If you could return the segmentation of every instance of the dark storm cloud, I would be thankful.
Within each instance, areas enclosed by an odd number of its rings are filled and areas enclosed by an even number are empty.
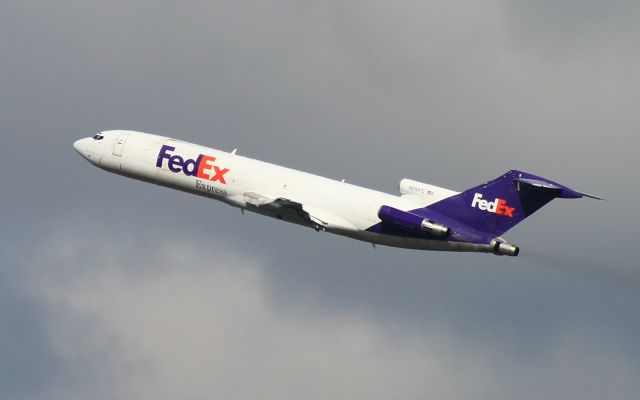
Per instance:
[[[290,397],[312,386],[322,399],[346,392],[351,397],[422,397],[426,390],[450,398],[513,398],[528,393],[571,398],[627,398],[638,390],[638,271],[635,250],[637,212],[637,109],[639,88],[636,7],[622,2],[427,2],[339,1],[316,4],[289,1],[160,3],[148,1],[108,2],[10,2],[0,17],[0,73],[2,122],[2,252],[11,260],[0,267],[3,352],[3,394],[33,396],[52,391],[61,398],[78,397],[199,397],[217,388],[222,398],[242,386],[241,397]],[[313,172],[394,193],[398,179],[405,176],[460,190],[517,167],[608,198],[607,202],[557,201],[507,235],[524,250],[517,260],[477,255],[428,253],[379,248],[240,213],[223,205],[114,176],[92,168],[72,151],[71,142],[96,131],[116,128],[135,129],[173,136]],[[224,376],[226,385],[209,378],[208,370]],[[276,384],[299,379],[300,385]]]

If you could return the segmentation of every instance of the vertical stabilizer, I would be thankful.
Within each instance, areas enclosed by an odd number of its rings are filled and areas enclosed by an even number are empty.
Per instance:
[[[498,236],[509,230],[555,198],[568,198],[595,197],[577,192],[567,187],[547,179],[524,172],[515,170],[511,170],[502,176],[430,205],[426,209],[457,221],[476,230]]]

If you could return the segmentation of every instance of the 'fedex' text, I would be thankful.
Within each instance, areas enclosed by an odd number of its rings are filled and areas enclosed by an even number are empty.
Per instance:
[[[181,172],[188,176],[193,176],[215,182],[217,181],[223,184],[227,184],[224,175],[230,171],[228,168],[221,168],[213,163],[217,158],[201,154],[195,159],[185,159],[179,155],[171,154],[175,149],[175,147],[163,145],[157,157],[156,167],[162,168],[166,159],[168,168],[171,172],[177,173]]]
[[[484,200],[481,193],[475,193],[472,202],[471,207],[477,208],[481,210],[486,211],[500,215],[508,217],[512,217],[516,207],[508,207],[506,200],[497,198],[491,202]]]

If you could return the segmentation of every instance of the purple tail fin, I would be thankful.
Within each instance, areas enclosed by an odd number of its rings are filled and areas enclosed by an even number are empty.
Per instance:
[[[457,195],[442,200],[425,208],[479,231],[498,236],[509,230],[552,200],[556,198],[567,198],[596,197],[577,192],[550,180],[527,173],[515,170],[511,170],[503,175],[488,182],[469,189]]]

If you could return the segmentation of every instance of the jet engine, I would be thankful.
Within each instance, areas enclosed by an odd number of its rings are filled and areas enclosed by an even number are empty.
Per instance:
[[[493,254],[499,255],[518,256],[519,252],[519,247],[499,240],[494,239],[490,244]]]
[[[383,224],[407,231],[418,233],[422,233],[437,237],[443,237],[448,235],[450,231],[450,228],[418,215],[388,206],[384,205],[379,208],[378,217],[382,220]]]

